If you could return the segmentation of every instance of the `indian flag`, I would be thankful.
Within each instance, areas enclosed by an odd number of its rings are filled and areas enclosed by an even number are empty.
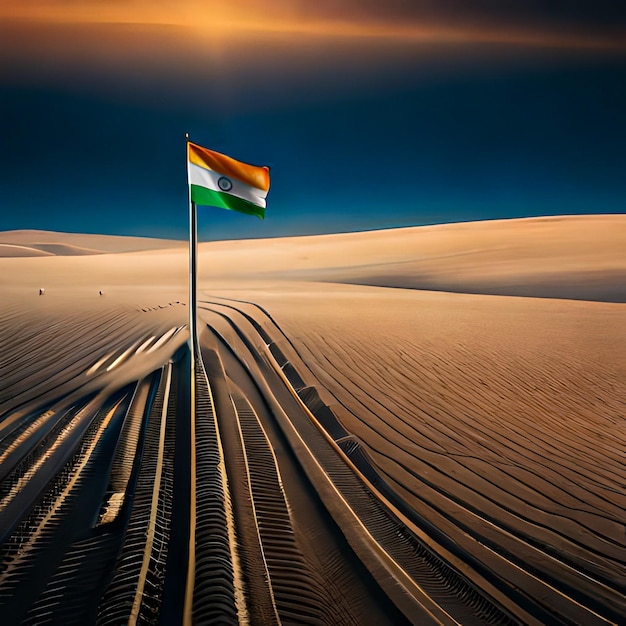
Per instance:
[[[266,198],[269,188],[269,168],[250,165],[219,153],[188,142],[188,174],[192,202],[201,205],[213,206],[257,216],[263,220],[266,206]]]

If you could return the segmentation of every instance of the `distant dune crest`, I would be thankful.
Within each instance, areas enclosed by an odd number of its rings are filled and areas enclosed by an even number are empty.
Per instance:
[[[556,298],[616,302],[626,301],[626,215],[591,215],[516,219],[439,225],[354,233],[285,238],[213,242],[200,244],[200,277],[212,283],[222,280],[268,280],[318,282],[476,294]],[[168,282],[184,282],[187,269],[187,243],[180,241],[143,238],[27,231],[0,232],[0,257],[82,256],[81,267],[90,267],[95,274],[102,273],[102,262],[87,256],[134,252],[133,269],[149,283],[155,270]],[[127,260],[121,255],[117,264],[107,260],[107,279],[129,281]]]
[[[67,256],[77,256],[98,254],[115,253],[182,247],[187,244],[181,241],[153,238],[56,232],[52,231],[30,230],[16,230],[0,232],[0,256],[42,256],[46,255]]]

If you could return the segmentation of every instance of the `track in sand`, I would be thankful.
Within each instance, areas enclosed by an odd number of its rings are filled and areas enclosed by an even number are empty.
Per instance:
[[[515,438],[489,437],[489,424],[472,424],[474,433],[484,430],[489,468],[466,455],[440,455],[434,443],[466,437],[465,424],[433,419],[407,423],[402,408],[411,395],[389,397],[379,409],[368,392],[369,381],[381,373],[368,368],[367,358],[335,338],[334,348],[316,352],[304,339],[291,338],[265,309],[254,303],[206,296],[201,300],[199,345],[193,364],[181,320],[187,312],[177,302],[131,315],[122,307],[108,312],[76,315],[71,345],[64,345],[53,324],[68,324],[68,320],[46,316],[46,324],[12,342],[5,336],[0,404],[0,609],[3,624],[180,624],[184,623],[317,624],[609,624],[624,620],[624,548],[618,500],[607,495],[608,483],[623,472],[616,447],[608,443],[575,467],[566,459],[543,459],[545,493],[537,494],[523,467],[511,480],[515,493],[500,492],[489,472],[506,471],[495,459],[520,455]],[[581,516],[555,533],[547,518],[558,513],[558,464],[563,472],[577,472],[583,485],[597,484],[594,496],[575,503]],[[2,328],[18,328],[21,311],[8,308]],[[568,437],[546,423],[540,435],[545,441]],[[609,455],[610,477],[594,461],[598,454]],[[31,359],[50,360],[51,366],[33,369]],[[541,456],[540,446],[526,453]],[[319,381],[324,370],[332,380]]]

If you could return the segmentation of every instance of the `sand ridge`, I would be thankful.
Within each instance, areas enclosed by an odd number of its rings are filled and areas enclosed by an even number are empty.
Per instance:
[[[118,236],[110,235],[70,233],[34,230],[14,230],[0,232],[0,244],[29,247],[46,251],[47,247],[51,253],[63,256],[67,255],[113,253],[143,250],[153,250],[177,247],[183,247],[187,242],[143,237]]]

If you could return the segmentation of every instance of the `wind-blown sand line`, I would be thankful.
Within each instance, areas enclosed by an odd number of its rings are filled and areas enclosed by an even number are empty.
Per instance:
[[[331,348],[332,353],[337,352],[337,339],[339,340],[339,346],[341,343],[341,338],[338,338],[337,337],[333,343],[334,348]],[[359,363],[359,367],[367,369],[367,361],[371,363],[372,359],[369,359],[364,363],[362,362]],[[384,387],[383,377],[379,377],[378,379]],[[420,368],[413,368],[413,372],[418,372]],[[466,407],[470,410],[473,408],[470,404]],[[463,402],[463,398],[462,395],[460,399],[461,405]],[[358,349],[354,353],[358,355]],[[354,355],[352,355],[352,360],[354,359]],[[324,358],[328,359],[328,355]],[[462,379],[462,371],[461,373],[461,381]]]
[[[546,384],[530,387],[528,379],[522,380],[513,369],[505,370],[507,376],[490,376],[488,384],[481,380],[482,385],[464,386],[464,382],[470,382],[470,378],[460,369],[456,371],[459,376],[454,382],[464,393],[454,400],[462,403],[469,402],[469,398],[480,399],[482,389],[486,400],[489,394],[500,393],[502,399],[510,400],[510,406],[531,409],[542,405],[547,398],[552,401],[566,399],[557,395],[568,390],[560,378],[558,387],[552,389]],[[539,435],[543,430],[552,437],[564,436],[563,441],[580,441],[576,428],[562,434],[562,419],[549,405],[545,407],[545,420],[539,421],[535,420],[533,432]],[[584,425],[585,429],[593,434],[602,435],[607,443],[613,438],[616,444],[621,443],[611,430],[607,431],[606,427],[612,425],[614,420],[606,420],[604,412],[595,416],[595,421],[585,420]],[[529,359],[516,362],[517,369],[523,373],[539,369]],[[593,380],[599,384],[590,387],[587,403],[591,409],[594,397],[602,388],[603,380]],[[459,349],[458,353],[450,355],[450,362],[461,361],[470,361],[469,351]],[[541,371],[535,371],[537,380],[546,379],[549,365],[541,361]],[[406,362],[412,372],[419,373],[420,369],[415,358],[413,362]],[[499,354],[494,352],[490,357],[493,367],[497,369]],[[611,453],[611,449],[604,445],[602,453]],[[473,409],[482,408],[481,404],[474,403]],[[415,354],[423,353],[416,345]],[[446,368],[446,364],[439,358],[442,368]],[[525,420],[525,411],[520,411],[521,417]],[[575,412],[573,416],[580,423],[578,416]],[[591,441],[593,450],[597,442]],[[469,410],[472,410],[472,404],[467,404]],[[527,392],[520,395],[521,389]],[[430,361],[434,357],[428,355]],[[490,369],[488,363],[486,369]],[[606,416],[610,416],[610,411]]]
[[[141,338],[132,344],[126,349],[118,356],[107,366],[106,371],[109,372],[116,367],[130,356],[141,343]]]
[[[597,581],[606,580],[606,572],[612,570],[614,579],[619,560],[611,555],[598,555],[590,562],[589,548],[582,551],[564,534],[554,536],[551,541],[542,536],[535,525],[519,523],[527,521],[510,510],[508,515],[493,517],[490,508],[491,501],[486,501],[477,493],[473,500],[465,498],[454,489],[454,484],[451,480],[448,485],[440,486],[422,477],[428,475],[428,470],[420,470],[420,464],[411,460],[407,465],[402,459],[402,452],[397,452],[391,457],[377,447],[375,443],[370,443],[370,447],[378,466],[391,483],[399,485],[397,473],[389,474],[389,466],[401,465],[407,472],[409,467],[413,468],[409,477],[403,477],[403,492],[412,494],[408,501],[418,498],[425,506],[433,506],[449,511],[450,519],[460,522],[467,518],[467,514],[461,511],[454,512],[454,504],[462,507],[476,516],[476,521],[463,522],[464,529],[477,529],[471,534],[482,533],[481,541],[486,543],[488,537],[484,534],[488,523],[508,534],[508,552],[512,557],[510,539],[514,537],[516,541],[522,541],[518,554],[526,553],[525,562],[530,564],[532,555],[527,552],[528,541],[535,547],[550,554],[565,566],[563,559],[586,572],[589,576],[595,567],[603,566],[593,576]],[[442,496],[449,501],[448,505],[436,503]],[[545,556],[539,555],[538,559],[545,569]],[[493,533],[490,544],[497,545],[497,536],[494,544]],[[425,516],[426,510],[423,506],[419,508]],[[553,532],[550,526],[545,526],[549,533]],[[504,545],[504,537],[499,544]]]
[[[34,443],[27,446],[24,444],[29,440],[40,441],[45,435],[48,429],[48,424],[53,421],[52,418],[64,408],[61,402],[54,407],[46,409],[42,412],[37,412],[38,416],[30,419],[27,417],[21,422],[17,423],[10,433],[5,434],[0,442],[0,448],[2,452],[0,455],[0,480],[4,479],[10,468],[14,466],[17,461],[12,463],[7,461],[8,457],[19,449],[25,450],[33,447]]]
[[[233,399],[238,414],[241,433],[247,452],[248,462],[253,469],[250,475],[256,515],[259,522],[259,533],[263,547],[269,576],[276,600],[278,613],[284,621],[299,619],[310,621],[316,620],[321,621],[323,601],[314,574],[309,569],[297,545],[277,461],[266,434],[254,410],[244,396],[236,395]]]
[[[393,404],[394,400],[393,398],[389,398],[385,406],[389,406],[389,402]],[[336,370],[335,375],[342,375],[344,374],[340,370]],[[419,408],[417,406],[414,410],[419,412]],[[446,416],[442,414],[442,418],[444,418],[444,420]],[[324,368],[327,369],[328,365]],[[485,451],[481,450],[481,453]],[[379,400],[377,402],[380,404]],[[479,426],[477,423],[477,427]]]
[[[144,591],[139,614],[140,618],[147,611],[154,610],[154,593],[159,591],[162,581],[163,559],[168,555],[167,544],[169,536],[171,509],[171,458],[163,451],[161,435],[165,427],[165,447],[171,446],[171,433],[167,426],[171,401],[170,394],[165,394],[168,381],[165,372],[169,368],[172,376],[169,383],[171,393],[174,375],[173,366],[168,363],[162,367],[157,389],[146,416],[139,443],[139,454],[133,468],[127,490],[128,500],[131,506],[122,522],[123,533],[121,541],[122,549],[113,568],[112,577],[98,604],[96,624],[116,624],[129,621],[146,554],[152,559],[144,577]],[[161,488],[157,507],[153,507],[154,486],[157,473],[157,458],[161,461]],[[155,511],[157,516],[153,527],[152,550],[146,551],[149,523]],[[160,600],[157,596],[157,608]]]
[[[97,526],[115,521],[128,497],[128,488],[137,455],[141,431],[148,407],[151,393],[155,393],[160,378],[155,372],[151,376],[139,382],[136,387],[123,425],[120,434],[109,474],[109,481],[97,523]]]
[[[286,622],[307,620],[313,623],[321,623],[324,601],[315,584],[315,573],[309,570],[293,538],[294,532],[286,505],[285,496],[278,472],[276,457],[268,446],[268,440],[252,407],[239,391],[238,383],[246,385],[238,373],[233,379],[232,369],[228,379],[228,387],[233,395],[236,414],[231,419],[220,400],[220,393],[224,393],[224,372],[211,367],[206,370],[213,383],[218,411],[217,416],[227,429],[230,421],[238,424],[238,436],[247,451],[244,456],[249,494],[244,500],[251,499],[255,519],[253,523],[255,538],[248,540],[244,546],[246,554],[250,551],[251,543],[259,543],[262,547],[261,557],[269,584],[274,610]],[[229,470],[233,459],[241,453],[241,447],[225,442],[224,446],[228,453],[226,459]],[[250,604],[255,607],[255,617],[265,623],[271,616],[264,617],[263,605],[254,600],[250,593]],[[243,497],[236,495],[236,482],[242,473],[235,468],[232,474],[233,501],[238,503]],[[240,530],[240,541],[246,541],[240,524],[245,522],[240,512],[237,517]],[[214,351],[204,351],[205,361],[217,358]],[[219,349],[231,354],[226,345],[220,344]],[[246,568],[252,555],[248,554]],[[245,377],[244,370],[239,371]],[[250,588],[250,592],[259,592]]]
[[[197,413],[196,393],[197,387],[196,354],[196,340],[190,333],[190,338],[188,343],[189,353],[189,392],[188,396],[189,408],[189,471],[190,475],[189,494],[189,533],[187,547],[187,564],[185,588],[183,602],[183,613],[182,618],[183,626],[191,626],[193,622],[193,598],[195,586],[197,526],[197,454],[196,435],[197,427],[196,423]]]
[[[504,532],[496,525],[473,523],[471,515],[452,512],[444,507],[440,508],[432,499],[423,500],[424,508],[419,511],[428,514],[427,518],[434,527],[452,537],[457,536],[458,545],[468,550],[467,554],[480,560],[481,565],[489,565],[497,575],[503,576],[502,558],[506,558],[523,576],[523,584],[518,583],[533,601],[539,600],[547,610],[547,615],[556,614],[581,623],[613,624],[623,612],[623,593],[612,586],[603,584],[598,577],[588,577],[589,566],[586,572],[578,570],[557,555],[549,555],[555,569],[550,572],[545,564],[545,559],[540,556],[537,562],[544,564],[540,571],[534,571],[529,565],[534,555],[527,550],[534,547],[528,544],[520,554],[511,553],[511,540],[518,540],[515,534]],[[419,495],[394,480],[381,468],[381,474],[386,477],[400,497],[412,502],[420,500]],[[478,550],[462,538],[478,539]],[[490,559],[486,551],[499,555],[497,559]],[[462,531],[459,536],[458,529]]]
[[[241,619],[248,621],[240,578],[241,572],[236,551],[233,525],[223,459],[215,415],[213,399],[202,362],[199,358],[196,363],[196,472],[196,563],[193,608],[194,618],[217,622],[221,620],[230,623]]]
[[[315,432],[318,438],[322,435],[321,431],[314,426],[312,422],[309,418],[305,418],[305,421],[298,421],[299,425],[298,429],[305,428],[310,435],[314,435]],[[347,489],[345,485],[342,487],[341,494],[342,492],[341,501],[343,501],[347,497],[353,498],[355,493],[359,493],[361,488],[359,482],[354,483],[351,489]],[[274,397],[269,390],[263,392],[267,400],[273,408],[274,413],[279,412],[278,415],[281,415],[282,408],[274,404]],[[366,512],[367,508],[372,506],[374,502],[372,499],[365,495],[365,499],[361,499],[361,504],[366,507],[365,509],[361,508],[359,513],[361,520],[363,519],[363,515],[367,516]],[[382,539],[380,532],[388,522],[382,520],[391,519],[386,517],[382,510],[378,513],[372,513],[374,516],[373,520],[377,515],[383,514],[379,522],[373,522],[374,524],[378,524],[382,523],[384,525],[379,527],[376,531]],[[395,555],[397,555],[392,558],[388,554],[387,558],[391,558],[393,563],[393,558],[401,558],[399,560],[406,560],[407,553],[402,550],[395,550]],[[338,481],[353,480],[348,477],[352,475],[351,470],[347,473],[343,472],[342,475],[340,471],[340,474],[344,477],[340,478],[338,474],[336,478]],[[279,418],[282,419],[289,419],[289,427],[286,434],[290,432],[290,429],[294,428],[291,420],[295,419],[293,415],[291,415],[290,418],[284,417]],[[294,443],[298,452],[298,459],[304,453],[301,448],[301,443]],[[263,374],[256,374],[255,377],[258,380],[264,381],[267,373]],[[348,526],[343,526],[345,532],[347,532],[347,528],[350,528],[354,522],[345,520],[345,522]],[[331,462],[330,458],[335,456],[336,452],[328,456],[328,454],[324,453],[327,458],[327,462]],[[233,341],[232,337],[228,337],[228,344],[233,345]],[[429,597],[427,596],[421,596],[422,592],[417,592],[415,588],[414,593],[418,593],[417,597]],[[315,483],[317,485],[321,479],[322,481],[322,485],[324,484],[323,480],[319,476]],[[368,530],[368,536],[371,531],[375,527],[369,527]],[[390,531],[389,538],[392,536],[398,536]],[[296,441],[300,441],[301,436],[299,433]],[[338,487],[333,487],[331,493],[334,493],[334,490]],[[316,446],[317,453],[315,454],[319,455],[321,449],[318,451]],[[403,601],[396,597],[396,601]],[[319,462],[320,461],[316,460],[316,467]],[[363,558],[363,553],[361,553],[361,558]],[[452,598],[449,594],[447,598]],[[391,590],[387,589],[388,594]],[[214,331],[215,329],[215,325],[213,325]],[[359,524],[363,524],[362,520]],[[430,598],[427,602],[431,602]],[[261,363],[259,360],[259,366]],[[384,541],[388,541],[385,538]],[[406,572],[405,574],[402,576],[406,576]],[[380,545],[376,543],[375,545]],[[244,337],[242,334],[242,338]],[[415,583],[411,583],[412,585]],[[416,608],[413,610],[417,610]]]
[[[320,484],[326,484],[337,497],[348,517],[345,524],[354,526],[359,529],[363,541],[376,549],[379,545],[345,498],[328,475],[307,445],[296,430],[292,428],[290,432],[296,437],[300,445],[296,445],[298,452],[298,457],[302,463],[303,458],[309,458],[312,464],[312,470],[316,478],[313,482],[320,488]],[[392,572],[394,579],[409,591],[411,597],[419,599],[422,609],[428,612],[432,618],[440,620],[444,623],[453,623],[453,619],[432,602],[428,596],[413,580],[390,556],[383,552],[380,556],[382,566]]]
[[[237,523],[237,556],[242,572],[247,572],[247,585],[241,583],[243,592],[240,599],[246,603],[246,613],[249,614],[249,607],[254,607],[254,619],[258,619],[260,623],[279,624],[274,595],[261,540],[251,487],[250,473],[239,424],[239,418],[231,397],[222,362],[210,337],[203,336],[201,348],[202,361],[207,377],[211,382],[210,392],[214,406],[218,433],[224,453],[223,460],[229,488],[233,517]]]
[[[149,520],[146,532],[146,541],[143,560],[140,571],[135,594],[129,618],[129,624],[136,624],[139,614],[146,577],[153,547],[155,531],[157,508],[162,477],[168,403],[172,374],[172,364],[168,363],[165,373],[165,382],[164,399],[161,416],[161,424],[156,464],[155,478]]]
[[[386,503],[389,508],[393,510],[395,515],[406,523],[413,527],[414,530],[426,540],[426,536],[415,527],[411,523],[408,518],[407,518],[396,509],[394,505],[381,494],[378,491],[370,481],[360,472],[358,468],[351,463],[348,458],[346,461],[353,471],[359,475],[361,480],[371,489],[375,492],[382,501]],[[322,429],[313,415],[309,412],[309,417],[313,423],[317,423],[320,432],[324,433],[324,430]],[[291,387],[285,378],[285,382],[290,388],[294,397],[299,397],[295,390]],[[448,553],[446,555],[449,561],[455,561],[454,557]],[[495,589],[491,589],[491,593],[495,595],[499,595]],[[526,615],[526,619],[530,621],[530,616]],[[429,538],[428,543],[432,546],[432,542]],[[440,547],[438,551],[445,553]],[[279,367],[277,371],[282,374]],[[332,444],[332,439],[328,439]],[[501,600],[505,600],[504,599],[501,595]]]
[[[602,564],[603,559],[598,557],[593,558],[593,556],[585,555],[582,561],[578,561],[577,565],[585,570],[589,573],[595,569],[596,571],[594,577],[597,580],[604,580],[608,582],[612,580],[614,586],[615,576],[615,567],[619,562],[619,560],[613,562],[609,569],[605,569],[609,567],[608,564],[601,566],[604,568],[604,572],[603,572],[597,568]],[[542,545],[538,543],[536,539],[534,539],[535,545],[545,550],[550,548],[554,544],[550,542]],[[485,513],[490,509],[483,504],[480,508],[480,514],[481,518],[485,518]],[[560,552],[556,553],[553,548],[549,551],[554,555],[561,559],[565,558],[565,553]],[[512,530],[511,526],[507,524],[503,525],[502,521],[497,521],[492,518],[492,521],[496,521],[498,526]],[[527,539],[535,538],[539,536],[536,532],[532,532],[532,526],[530,530],[530,535],[526,535]],[[410,485],[412,482],[405,477],[401,477],[400,479],[403,485]],[[389,458],[393,465],[398,465],[398,452],[393,457],[393,459]],[[378,454],[379,451],[377,450],[375,445],[370,444],[371,448],[374,453]],[[470,508],[476,512],[478,510],[474,507],[480,504],[477,502]],[[512,532],[519,533],[519,523],[513,527],[517,529]],[[576,558],[573,562],[571,556],[566,558],[571,564],[572,562],[576,563]],[[415,459],[410,466],[416,467]],[[610,578],[606,578],[607,572],[610,572]],[[451,492],[443,492],[448,494],[448,498],[451,494]],[[594,592],[594,596],[597,592],[599,595],[599,589]],[[528,553],[524,558],[529,559]],[[589,558],[594,559],[589,563]],[[459,514],[453,514],[458,518]],[[381,464],[381,467],[384,467],[384,464]],[[458,502],[455,496],[454,500]],[[458,488],[454,493],[458,492]],[[413,495],[415,496],[418,494],[414,493]],[[397,476],[397,473],[393,475]],[[562,543],[561,541],[556,543]],[[470,529],[472,526],[470,524]],[[610,557],[610,550],[609,555]]]
[[[20,394],[11,393],[10,404],[2,406],[3,390],[19,388],[28,389],[30,398],[41,389],[56,387],[69,383],[81,369],[87,370],[95,364],[94,355],[104,348],[111,352],[111,346],[124,346],[123,351],[135,341],[146,334],[145,321],[139,314],[129,315],[128,307],[118,307],[112,311],[104,312],[96,309],[87,314],[59,317],[59,333],[49,327],[40,329],[33,338],[33,343],[23,342],[12,352],[3,354],[0,358],[0,367],[10,367],[11,371],[3,377],[7,387],[0,390],[0,410],[14,408],[20,400]],[[61,330],[68,328],[68,324],[74,317],[79,321],[75,324],[73,341],[69,342]],[[31,319],[42,312],[25,311],[24,316]],[[42,343],[41,336],[46,336],[47,341]],[[162,323],[154,325],[158,328]],[[25,355],[30,357],[27,361]]]
[[[14,480],[10,481],[11,487],[0,501],[0,512],[6,511],[16,498],[24,499],[26,485],[32,481],[42,467],[59,451],[59,456],[75,444],[91,422],[97,408],[102,403],[103,395],[91,400],[79,408],[77,412],[70,415],[71,419],[63,425],[62,429],[47,448],[31,463],[29,463],[23,475],[16,476]]]
[[[128,387],[107,397],[85,433],[81,444],[58,472],[54,472],[45,492],[33,509],[23,513],[24,517],[8,542],[3,545],[4,562],[14,566],[10,575],[1,587],[3,614],[12,623],[21,622],[27,610],[47,586],[47,582],[73,541],[88,527],[96,515],[100,500],[97,496],[102,480],[101,470],[103,462],[110,450],[109,443],[118,431],[126,411],[128,391]],[[33,536],[35,529],[42,529],[38,537]],[[106,419],[109,423],[103,431],[103,423]],[[23,546],[30,546],[30,550],[23,551]]]
[[[93,622],[93,606],[100,588],[102,572],[113,564],[118,546],[116,534],[106,534],[76,541],[68,549],[62,563],[51,578],[43,592],[30,609],[22,624],[32,626],[44,623],[69,623],[73,620],[80,623]]]
[[[292,450],[286,444],[283,436],[247,368],[244,364],[248,357],[235,345],[234,350],[220,340],[220,355],[224,361],[229,379],[244,391],[276,453],[285,485],[287,502],[297,545],[301,549],[305,564],[296,577],[289,577],[292,552],[286,548],[291,544],[281,536],[273,536],[273,516],[268,524],[264,536],[264,549],[268,559],[268,564],[275,575],[277,566],[279,576],[273,578],[275,595],[281,615],[287,621],[299,620],[310,611],[302,605],[314,607],[315,588],[322,599],[323,623],[352,623],[367,620],[385,623],[403,624],[406,620],[375,583],[369,583],[370,576],[362,567],[357,557],[345,543],[342,532],[325,512],[322,504],[317,501],[315,488],[304,475]],[[306,579],[307,589],[294,588],[295,581]],[[280,582],[287,576],[286,587]],[[279,485],[277,496],[282,502]],[[265,524],[259,527],[264,532]],[[251,477],[255,481],[256,471]],[[314,583],[319,580],[319,587]]]
[[[396,399],[391,397],[387,397],[389,398],[386,398],[386,406],[389,406],[389,403],[393,403]],[[340,371],[342,370],[335,369],[335,373],[338,375],[342,375],[344,374]],[[445,437],[448,434],[443,431],[439,431],[439,433],[444,435]],[[395,415],[401,419],[402,419],[401,414],[400,412],[400,414]],[[415,410],[419,411],[419,407],[415,407],[414,411]],[[409,422],[405,422],[409,425],[410,426]],[[421,434],[423,434],[423,431],[420,431]],[[442,424],[444,423],[442,422],[437,422]],[[491,434],[493,434],[493,430],[492,429]],[[412,408],[410,407],[404,407],[407,408]],[[421,425],[423,428],[423,423]],[[432,440],[435,441],[435,439]],[[467,432],[466,435],[467,437]]]
[[[386,401],[385,406],[388,410],[389,405],[393,403],[394,402],[393,398],[389,398],[387,402]],[[341,375],[340,370],[337,374],[337,375]],[[379,400],[376,402],[380,402]],[[402,419],[401,416],[400,419]]]
[[[58,515],[59,510],[67,497],[75,486],[81,475],[82,470],[86,467],[95,448],[99,441],[102,434],[107,428],[117,409],[123,401],[121,397],[108,411],[98,428],[93,439],[83,454],[81,460],[75,468],[71,477],[51,508],[48,512],[40,521],[38,527],[34,529],[27,543],[21,546],[20,551],[20,559],[27,558],[29,552],[41,536],[43,531],[52,518]],[[0,586],[11,573],[11,566],[0,576]]]
[[[484,411],[484,405],[466,402],[461,397],[458,401],[459,406],[465,405],[469,415],[473,414],[476,418],[471,425],[478,429],[481,427],[481,415]],[[558,435],[559,428],[551,428],[542,427],[533,429],[532,433],[537,434],[541,442],[541,430],[554,440],[556,434]],[[580,445],[583,440],[579,436],[574,439],[570,437],[566,438],[562,438],[562,441],[571,447],[574,445]],[[522,408],[520,403],[520,410],[517,411],[520,418],[521,425],[526,421],[523,416],[525,411]],[[480,397],[473,388],[467,388],[465,392],[469,397],[472,393],[476,397]],[[462,417],[461,413],[454,418],[461,421]],[[491,437],[495,435],[492,423],[491,428]],[[611,454],[611,449],[607,447],[605,453]],[[515,440],[510,439],[509,444],[516,444]],[[458,382],[462,381],[462,375],[459,375]],[[486,423],[485,428],[489,433],[489,427]],[[534,447],[538,447],[535,442]],[[553,407],[550,412],[554,411]]]
[[[393,401],[393,399],[389,398],[388,402],[384,403],[379,399],[376,401],[381,404],[380,407],[388,410],[390,405]],[[440,463],[442,462],[450,466],[450,461],[453,460],[448,458],[451,455],[441,455]],[[561,497],[558,501],[559,503],[559,510],[562,514],[563,509],[565,506]],[[542,492],[538,491],[536,487],[532,487],[532,483],[528,486],[537,494],[546,494],[545,490]],[[440,470],[440,465],[436,464],[431,464],[431,469],[436,472]],[[393,433],[388,433],[384,435],[386,440],[390,440],[389,437],[391,437],[391,441],[393,441],[394,437]],[[549,507],[546,509],[545,504],[537,509],[543,512],[549,512]],[[533,506],[532,501],[527,499],[525,501],[522,496],[522,500],[529,506]],[[470,470],[470,466],[466,462],[462,467]],[[400,430],[395,430],[396,433],[401,436],[404,436]],[[394,416],[398,419],[402,420],[401,416],[397,414]],[[364,390],[361,392],[365,395],[370,395]],[[472,461],[471,457],[466,457],[468,462]],[[557,502],[554,496],[551,499],[552,502]],[[577,508],[573,508],[577,513],[581,510]],[[382,434],[379,428],[375,432]],[[489,478],[487,480],[493,484],[493,481]],[[477,493],[481,493],[482,489],[478,489]],[[339,381],[339,375],[334,378]],[[592,528],[586,527],[593,532],[594,532]],[[492,470],[498,468],[491,466]],[[479,475],[474,472],[477,478]],[[372,428],[368,424],[367,427]]]
[[[88,338],[93,331],[91,324],[98,324],[99,330],[118,329],[126,325],[127,317],[124,310],[110,311],[103,320],[101,311],[96,320],[94,311],[93,316],[86,317],[83,313],[79,313],[58,315],[53,311],[48,319],[34,324],[34,317],[41,315],[41,311],[30,311],[26,310],[21,312],[21,317],[29,321],[28,328],[32,329],[29,333],[23,332],[17,334],[13,344],[7,342],[7,351],[3,359],[9,362],[25,349],[30,350],[37,349],[41,344],[42,336],[56,336],[58,331],[63,331],[69,327],[74,327],[74,339],[79,346],[83,342],[83,338]],[[59,337],[63,342],[67,341],[65,337]]]
[[[373,365],[377,362],[371,359],[368,352],[359,351],[358,344],[351,344],[350,361],[353,362],[355,353],[357,354],[361,353],[365,357],[366,361],[365,365],[361,361],[360,366],[366,367],[368,363]],[[411,367],[412,376],[416,376],[419,378],[420,373],[426,373],[429,371],[422,368],[415,367],[415,364],[419,362],[415,359],[411,362],[407,364]],[[384,363],[384,369],[379,371],[378,374],[388,373],[394,370],[393,361],[385,360]],[[402,396],[404,390],[410,388],[406,386],[398,386],[396,389],[396,395]],[[298,348],[289,339],[283,332],[283,336],[297,353]],[[332,346],[328,348],[333,352],[337,350],[337,341],[335,340]],[[273,322],[271,317],[262,307],[258,307],[264,314],[266,316]],[[414,381],[404,373],[407,383],[414,383]],[[413,354],[419,354],[420,351],[418,347],[414,347]],[[309,353],[314,359],[316,354],[319,354],[319,349],[314,353]],[[384,377],[379,375],[377,380],[384,382]],[[411,402],[415,401],[415,397],[410,397]],[[496,383],[501,379],[495,378],[493,379]],[[481,414],[479,413],[474,416],[480,418]],[[491,430],[491,435],[498,435]],[[256,307],[259,305],[250,305]],[[302,347],[306,348],[306,344]],[[436,383],[438,379],[434,379]],[[560,429],[560,423],[558,425]],[[619,439],[615,440],[619,442]],[[227,300],[229,299],[223,298]],[[442,361],[442,363],[446,363]]]
[[[91,353],[91,342],[83,349],[83,353],[71,349],[75,346],[60,346],[57,339],[57,345],[50,345],[46,347],[46,356],[37,360],[40,367],[25,371],[19,369],[15,370],[15,374],[6,381],[10,384],[30,390],[31,398],[33,393],[37,391],[40,385],[47,387],[53,386],[58,387],[63,383],[71,381],[82,368],[82,364],[89,362]],[[52,376],[44,374],[52,364],[58,365],[60,360],[63,364],[62,368],[52,368],[58,373]],[[11,398],[13,404],[20,397],[18,393]],[[84,338],[89,337],[88,331],[84,331]],[[107,336],[102,336],[102,342],[107,341]],[[109,335],[108,340],[110,346],[111,337]],[[32,363],[29,364],[32,369]],[[71,360],[67,359],[71,356]]]

